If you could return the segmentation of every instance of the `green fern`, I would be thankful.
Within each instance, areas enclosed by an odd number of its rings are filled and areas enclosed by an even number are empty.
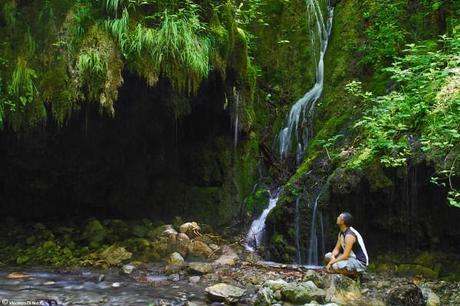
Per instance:
[[[129,18],[129,14],[126,8],[123,11],[122,17],[118,19],[110,20],[110,19],[105,21],[105,27],[108,32],[112,34],[113,37],[115,37],[123,54],[126,56],[129,50],[128,46],[128,38]]]
[[[100,53],[97,49],[90,49],[81,54],[80,55],[78,61],[78,68],[83,74],[87,74],[91,75],[103,73],[106,69],[106,63],[104,62]]]
[[[13,73],[8,87],[8,91],[9,95],[15,99],[18,106],[23,107],[32,101],[36,95],[37,91],[34,81],[37,77],[36,71],[32,69],[27,66],[27,62],[23,57],[18,57],[17,64]]]
[[[105,6],[107,11],[114,12],[116,16],[118,11],[118,10],[121,5],[122,5],[123,1],[124,0],[106,0],[105,2]]]
[[[2,11],[3,17],[5,21],[7,26],[11,28],[14,27],[14,26],[16,22],[16,1],[7,1],[3,4]]]
[[[174,87],[178,90],[185,93],[196,92],[202,79],[207,77],[209,70],[209,39],[200,35],[199,32],[200,28],[197,16],[187,18],[172,14],[165,10],[162,24],[157,33],[151,53],[152,58],[161,72],[171,80]]]

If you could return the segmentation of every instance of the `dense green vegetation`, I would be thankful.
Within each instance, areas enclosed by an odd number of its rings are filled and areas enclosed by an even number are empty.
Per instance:
[[[234,73],[243,92],[249,101],[252,89],[247,47],[248,40],[244,31],[238,27],[236,5],[229,1],[217,1],[201,5],[190,1],[121,1],[117,0],[97,1],[84,0],[70,1],[38,0],[25,4],[12,0],[3,2],[0,33],[4,39],[0,49],[0,63],[2,67],[0,77],[0,124],[8,123],[16,130],[32,126],[43,120],[50,114],[59,124],[63,124],[71,112],[79,108],[81,102],[98,102],[101,110],[112,116],[115,112],[114,105],[126,70],[141,76],[149,86],[154,86],[160,78],[168,79],[174,92],[171,96],[172,108],[178,117],[188,112],[187,96],[195,95],[201,83],[213,71],[219,71],[224,79],[229,72]],[[50,105],[51,113],[45,109]]]

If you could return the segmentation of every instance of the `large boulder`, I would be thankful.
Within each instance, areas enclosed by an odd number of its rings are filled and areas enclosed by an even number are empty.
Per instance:
[[[87,240],[89,244],[89,247],[95,249],[95,248],[99,248],[100,246],[106,238],[107,236],[107,232],[106,228],[102,225],[100,221],[96,219],[90,219],[86,224],[83,233],[83,238]]]
[[[421,290],[426,302],[426,306],[440,306],[441,304],[441,302],[439,296],[434,293],[430,288],[421,288]]]
[[[387,296],[386,300],[387,306],[424,306],[425,302],[423,294],[420,288],[416,285],[412,283],[403,283],[394,288],[390,289]]]
[[[227,246],[223,246],[220,250],[221,254],[219,258],[214,261],[214,264],[221,265],[226,265],[233,266],[239,258],[237,254],[231,247]]]
[[[311,281],[299,283],[289,283],[281,288],[281,293],[283,300],[293,303],[298,304],[304,304],[309,302],[313,300],[320,301],[324,301],[326,294],[324,290],[319,288]]]
[[[180,266],[184,265],[185,262],[183,257],[177,252],[175,252],[171,254],[168,259],[167,262],[168,265],[175,265]]]
[[[192,262],[188,264],[188,269],[190,274],[202,275],[210,273],[213,269],[211,264],[207,263],[197,262]]]
[[[165,273],[169,275],[177,273],[183,268],[185,264],[185,260],[184,259],[178,252],[174,252],[169,256],[167,260],[167,264],[164,269]]]
[[[208,245],[201,241],[196,240],[192,240],[189,247],[189,254],[194,257],[198,257],[207,258],[209,257],[214,253]]]
[[[99,254],[99,258],[104,261],[107,265],[112,266],[116,266],[120,264],[125,260],[131,258],[132,254],[122,247],[114,245],[108,247],[101,252]]]
[[[238,302],[245,292],[245,290],[241,288],[231,285],[223,283],[218,283],[218,284],[208,287],[205,290],[208,296],[211,301],[219,302],[234,303]]]
[[[255,299],[254,305],[257,306],[269,306],[274,304],[275,300],[273,292],[269,287],[262,287],[257,293]]]
[[[179,229],[180,233],[184,233],[190,237],[194,238],[195,237],[200,235],[199,230],[200,232],[201,228],[196,222],[189,222],[182,224]]]
[[[190,238],[184,233],[179,233],[176,237],[176,251],[180,253],[183,257],[186,257],[188,253],[191,242]]]
[[[362,298],[361,290],[358,288],[357,283],[350,278],[346,276],[339,274],[330,274],[325,277],[324,283],[327,288],[326,293],[326,300],[330,302],[336,303],[342,305],[352,305],[359,304],[359,302]]]

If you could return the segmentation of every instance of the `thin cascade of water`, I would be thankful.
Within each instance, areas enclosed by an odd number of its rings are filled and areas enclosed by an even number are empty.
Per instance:
[[[296,212],[295,219],[295,231],[296,249],[296,262],[297,264],[301,264],[302,263],[300,245],[300,196],[298,196],[296,200],[296,207],[295,214]]]
[[[239,121],[239,105],[240,95],[239,91],[236,91],[236,93],[234,93],[235,97],[235,106],[234,115],[235,119],[234,128],[234,149],[236,150],[238,142]]]
[[[280,193],[280,189],[278,189],[272,194],[270,193],[269,203],[268,207],[264,210],[260,216],[252,222],[251,226],[246,238],[245,249],[252,252],[259,248],[261,244],[265,228],[265,221],[270,211],[276,206]]]
[[[293,140],[297,140],[297,149],[296,156],[297,162],[299,165],[311,136],[311,118],[316,103],[322,95],[324,80],[324,56],[326,52],[331,31],[333,14],[333,9],[328,2],[328,17],[326,21],[324,20],[320,4],[318,0],[306,0],[307,8],[307,18],[310,24],[314,22],[315,26],[311,31],[312,46],[315,46],[317,38],[320,43],[318,56],[317,50],[314,50],[313,57],[318,60],[315,69],[315,84],[307,93],[292,106],[288,116],[286,126],[280,131],[279,136],[280,154],[282,158],[286,158],[292,144]]]
[[[312,217],[310,231],[310,235],[308,253],[308,265],[318,265],[319,263],[318,250],[318,237],[316,221],[317,217],[317,211],[318,201],[321,194],[322,193],[319,193],[315,200],[314,204]],[[322,238],[324,236],[322,232],[321,234]]]

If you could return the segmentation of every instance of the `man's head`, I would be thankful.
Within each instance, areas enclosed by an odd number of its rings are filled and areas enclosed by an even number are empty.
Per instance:
[[[345,225],[346,227],[350,227],[352,224],[353,219],[352,215],[348,212],[342,212],[337,218],[337,225]]]

